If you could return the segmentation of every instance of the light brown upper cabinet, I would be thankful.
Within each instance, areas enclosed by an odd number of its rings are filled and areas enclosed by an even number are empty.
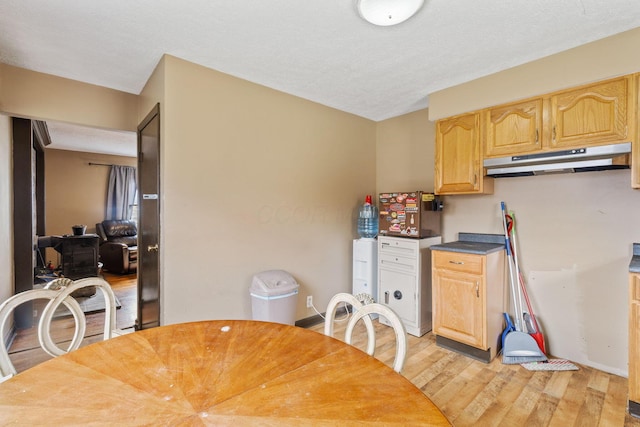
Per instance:
[[[480,113],[471,113],[438,121],[436,127],[435,180],[435,194],[469,194],[486,192],[490,193],[493,191],[492,178],[485,178],[482,164],[481,149],[481,134]]]
[[[629,126],[633,119],[631,115],[634,109],[630,101],[633,99],[633,80],[631,75],[591,85],[557,93],[550,96],[551,148],[570,148],[580,146],[588,146],[630,141]]]
[[[486,158],[492,158],[619,143],[632,142],[632,188],[640,188],[640,130],[638,124],[640,74],[634,74],[539,96],[534,98],[488,108],[475,112],[440,120],[436,125],[435,193],[440,194],[450,194],[493,193],[493,180],[484,176],[482,161]]]
[[[515,103],[493,107],[482,111],[487,136],[483,155],[488,158],[533,153],[544,151],[627,142],[631,140],[633,123],[634,82],[631,75],[546,95],[536,98]]]
[[[482,114],[486,130],[485,157],[497,157],[534,152],[542,149],[543,127],[543,98],[538,98],[530,100],[483,110]]]

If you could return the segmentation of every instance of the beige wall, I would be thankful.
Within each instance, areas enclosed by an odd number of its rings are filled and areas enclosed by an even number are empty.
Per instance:
[[[138,97],[138,113],[136,122],[141,123],[157,103],[160,103],[160,115],[163,116],[163,111],[166,106],[164,93],[165,89],[165,58],[163,57],[159,62]],[[164,128],[164,121],[161,120],[161,127]]]
[[[319,310],[323,310],[333,293],[351,290],[351,247],[355,232],[355,209],[365,194],[375,193],[375,123],[370,121],[186,62],[166,55],[162,69],[165,76],[164,90],[154,89],[155,97],[164,95],[162,157],[162,203],[163,257],[162,284],[163,324],[209,318],[251,318],[250,284],[253,275],[263,270],[284,269],[293,274],[301,285],[296,314],[297,319],[315,315],[314,311],[305,307],[305,296],[311,294]]]
[[[529,63],[460,85],[430,94],[429,99],[429,114],[431,121],[478,109],[522,99],[613,77],[638,72],[640,68],[640,59],[636,53],[640,38],[640,28],[638,28]]]
[[[135,131],[137,123],[138,96],[97,86],[14,67],[0,63],[0,129],[0,214],[0,239],[6,243],[0,250],[0,301],[8,294],[13,293],[12,216],[11,143],[10,116],[59,121],[107,129]],[[69,228],[62,225],[55,225],[55,221],[51,224],[57,232],[69,232]],[[69,201],[69,195],[62,195],[60,200]],[[57,185],[47,190],[59,191]],[[9,266],[6,265],[6,257],[10,257]],[[62,169],[67,174],[76,172]],[[47,171],[52,171],[53,165]],[[63,204],[60,209],[65,209]]]
[[[376,150],[376,184],[377,192],[402,191],[409,191],[418,190],[430,192],[434,192],[434,168],[435,154],[434,143],[435,127],[433,122],[429,121],[428,110],[424,109],[419,111],[383,121],[377,123]]]
[[[552,355],[568,359],[611,372],[625,375],[627,371],[628,326],[627,315],[627,277],[633,242],[640,242],[640,229],[636,226],[640,215],[640,193],[630,188],[630,171],[608,171],[602,172],[496,179],[493,196],[450,196],[445,198],[443,237],[445,241],[457,240],[457,232],[503,233],[499,209],[500,200],[516,212],[519,260],[537,316],[547,340],[547,346]]]
[[[127,93],[19,68],[0,63],[0,112],[14,116],[45,120],[52,120],[108,129],[135,131],[137,126],[137,95]]]
[[[627,277],[633,242],[640,242],[640,192],[631,188],[630,170],[497,179],[493,196],[451,196],[445,198],[444,241],[456,240],[458,232],[479,232],[502,233],[498,202],[503,201],[517,213],[517,230],[521,264],[534,305],[534,310],[542,324],[551,354],[611,372],[626,375],[628,358]],[[640,56],[631,54],[640,43],[640,29],[629,32],[440,92],[430,97],[430,115],[432,119],[465,112],[474,109],[622,74],[640,71]]]
[[[12,184],[11,133],[11,127],[10,118],[4,115],[0,114],[0,243],[0,285],[0,301],[3,301],[13,294],[13,287],[14,283],[13,272],[13,234],[12,230],[13,216],[12,212],[13,200]]]
[[[87,226],[87,233],[95,233],[95,224],[105,219],[107,186],[110,168],[106,166],[89,165],[89,163],[115,164],[136,167],[137,158],[60,150],[48,149],[45,152],[45,199],[46,203],[45,222],[47,235],[60,235],[73,233],[71,227],[76,224],[83,224]],[[52,260],[55,265],[57,256],[54,250],[47,250],[47,261]]]

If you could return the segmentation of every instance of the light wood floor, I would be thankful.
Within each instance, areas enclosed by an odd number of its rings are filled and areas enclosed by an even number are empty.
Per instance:
[[[640,427],[640,420],[627,414],[627,379],[583,366],[577,371],[533,372],[516,365],[503,365],[499,357],[490,363],[486,364],[437,346],[432,333],[419,338],[408,335],[409,348],[407,359],[402,374],[425,393],[443,412],[454,426],[503,426],[507,427],[530,426],[566,426]],[[135,276],[106,275],[105,279],[109,281],[123,306],[117,312],[118,328],[132,327],[136,316],[136,287]],[[49,358],[39,348],[33,331],[20,331],[11,349],[11,359],[19,372]],[[395,337],[391,329],[374,320],[377,339],[376,357],[391,366],[395,352]],[[99,341],[102,328],[101,314],[88,315],[87,343]],[[56,321],[52,329],[59,340],[64,340],[65,333],[71,337],[72,319]],[[356,328],[355,346],[364,350],[366,335],[361,324]],[[344,335],[345,322],[336,324],[336,336],[339,340]],[[322,334],[322,324],[309,328]]]
[[[428,333],[420,338],[408,335],[408,355],[402,374],[425,393],[443,412],[454,426],[533,426],[583,427],[592,426],[640,426],[640,420],[627,414],[627,379],[588,367],[580,366],[578,371],[531,372],[518,365],[503,365],[500,356],[487,364],[437,346],[433,335]],[[374,320],[376,331],[376,357],[391,366],[395,355],[395,337],[392,329]],[[353,344],[361,349],[365,349],[366,332],[361,324],[358,337]],[[344,335],[344,323],[336,325],[336,338],[341,339]],[[310,329],[322,332],[323,326],[318,324]]]

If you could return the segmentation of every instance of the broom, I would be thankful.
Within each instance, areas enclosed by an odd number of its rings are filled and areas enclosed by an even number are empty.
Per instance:
[[[529,334],[533,337],[542,353],[546,354],[544,339],[544,337],[540,330],[536,317],[533,312],[530,300],[527,291],[523,276],[519,268],[517,250],[517,245],[515,221],[515,215],[513,211],[509,211],[510,223],[508,227],[511,235],[512,252],[514,260],[516,277],[517,277],[529,312],[523,314],[523,318],[530,330],[528,330]],[[528,322],[529,318],[532,322]]]
[[[523,332],[522,322],[523,316],[521,305],[521,292],[517,283],[518,279],[514,275],[512,262],[514,262],[506,219],[505,203],[501,201],[502,218],[505,235],[505,245],[507,252],[511,290],[514,306],[516,325],[514,330],[508,330],[512,327],[510,324],[507,313],[505,313],[505,320],[507,320],[507,327],[503,334],[503,356],[502,360],[503,364],[516,364],[541,361],[546,361],[547,357],[540,350],[537,343],[533,337],[527,333]]]

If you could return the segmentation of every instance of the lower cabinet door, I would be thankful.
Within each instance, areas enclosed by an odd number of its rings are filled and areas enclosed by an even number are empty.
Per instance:
[[[410,326],[416,326],[418,321],[418,311],[416,299],[416,289],[417,277],[415,274],[411,274],[385,269],[379,269],[379,294],[380,302],[385,304],[395,311],[405,324],[405,327]]]
[[[629,400],[640,404],[640,309],[640,274],[630,274],[629,304],[629,373],[628,377],[629,393]],[[640,407],[634,406],[634,415],[639,415]]]
[[[434,276],[433,291],[434,323],[433,327],[434,333],[474,347],[485,349],[484,341],[482,293],[483,289],[481,277],[442,270],[438,270]]]

